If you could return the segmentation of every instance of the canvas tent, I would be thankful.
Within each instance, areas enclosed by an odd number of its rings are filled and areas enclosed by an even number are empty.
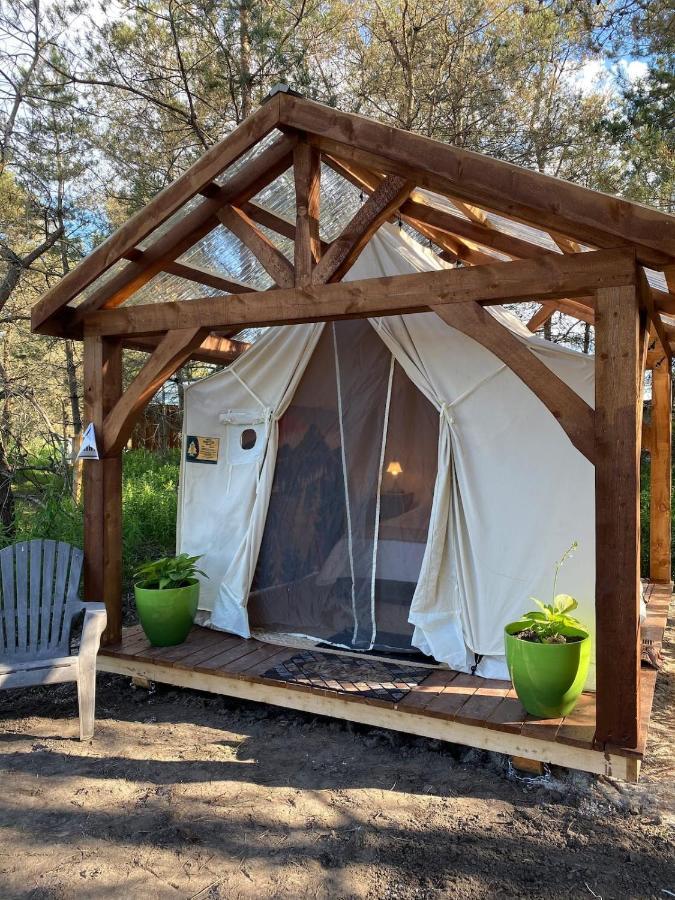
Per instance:
[[[278,85],[264,104],[119,228],[42,297],[30,313],[34,332],[83,341],[85,420],[94,424],[100,458],[84,466],[84,596],[107,604],[108,625],[102,641],[109,648],[128,643],[122,624],[122,455],[143,408],[166,380],[190,359],[227,365],[244,351],[252,328],[296,325],[299,336],[335,331],[339,362],[343,322],[387,317],[393,324],[373,332],[394,356],[389,422],[396,424],[400,369],[432,407],[452,465],[446,498],[436,491],[422,562],[431,560],[438,502],[461,512],[469,535],[447,519],[456,547],[432,566],[443,589],[451,583],[445,563],[456,566],[463,640],[482,649],[485,620],[476,616],[476,596],[495,621],[509,602],[494,587],[499,573],[504,582],[532,573],[517,595],[548,591],[551,562],[572,537],[595,554],[597,693],[584,708],[589,733],[583,763],[611,771],[613,746],[641,754],[654,684],[640,668],[640,451],[650,454],[649,574],[667,592],[671,582],[671,366],[675,335],[675,217],[308,100]],[[279,474],[288,460],[283,437],[312,372],[307,367],[304,381],[298,370],[269,401],[259,385],[257,394],[271,410],[259,491],[271,495],[268,515],[255,518],[262,551],[241,540],[236,546],[239,572],[251,572],[253,593],[278,587],[280,568],[268,566],[277,582],[255,581],[257,561],[271,558],[264,538],[276,516],[286,528],[289,507],[279,507]],[[361,528],[357,509],[330,562],[351,574],[350,534],[355,575],[349,592],[368,612],[368,576],[361,538],[371,545],[370,594],[372,611],[372,559],[385,571],[398,527],[391,479],[399,478],[399,493],[412,493],[404,481],[414,467],[385,454],[381,489],[369,493],[380,501],[377,542]],[[571,384],[572,358],[533,345],[490,311],[494,305],[538,303],[527,326],[533,332],[557,309],[593,327],[595,366],[593,406]],[[552,419],[531,431],[541,414],[523,388],[521,419],[503,403],[469,419],[465,413],[508,377],[500,371],[461,402],[461,380],[441,335],[501,360]],[[454,267],[344,281],[371,244],[386,222],[410,231]],[[556,428],[594,469],[594,543],[579,528],[593,520],[586,505],[578,507],[572,528],[543,564],[542,541],[559,526],[578,462]],[[355,414],[344,379],[359,373],[345,360],[338,381],[347,415],[337,418],[343,486],[353,460],[348,417]],[[225,527],[232,527],[257,510],[253,486],[245,504],[203,534],[222,544]],[[212,690],[242,695],[238,671],[218,676],[197,675]],[[506,437],[520,421],[519,442],[533,465],[511,469]],[[123,355],[128,349],[149,354],[129,385],[123,379]],[[556,459],[544,488],[537,482],[551,448],[542,435],[557,433]],[[575,573],[580,556],[565,573],[565,588],[588,596],[587,581]],[[508,741],[479,724],[474,745],[503,748]],[[643,422],[642,387],[647,370],[654,390],[651,417]],[[411,314],[419,312],[435,340],[414,340]],[[328,169],[352,187],[350,203],[334,193]],[[171,668],[169,681],[194,684],[192,669]],[[231,646],[248,639],[206,631],[208,638]],[[502,452],[483,465],[489,435]],[[243,378],[251,364],[247,350],[233,371]],[[231,401],[232,409],[258,408],[244,395]],[[383,414],[381,399],[368,408],[369,424]],[[401,581],[375,577],[375,613],[384,581]],[[363,502],[363,518],[374,529],[375,513]],[[241,452],[254,448],[251,435],[240,434]],[[355,721],[372,721],[370,708],[363,704]],[[530,752],[552,762],[550,750],[537,745]],[[266,460],[278,442],[274,476]],[[436,352],[447,368],[437,371],[429,360]],[[453,728],[452,737],[471,744],[470,736]],[[247,653],[248,663],[259,664],[262,651]],[[221,483],[212,495],[218,506],[223,497]],[[222,465],[202,459],[204,472]],[[472,434],[487,426],[485,443]],[[291,197],[276,205],[277,190]],[[509,529],[520,527],[518,546]],[[153,675],[146,660],[140,674]],[[260,690],[252,680],[247,697]],[[288,398],[290,417],[280,411]],[[485,705],[477,687],[476,706]]]
[[[506,678],[502,628],[532,605],[529,596],[551,597],[554,562],[575,539],[581,548],[566,567],[559,587],[579,598],[581,619],[594,622],[594,471],[552,416],[517,376],[489,351],[431,314],[416,314],[375,319],[291,325],[270,329],[251,349],[223,371],[186,389],[184,436],[216,438],[220,441],[216,464],[196,465],[183,453],[178,541],[180,551],[205,554],[202,602],[214,627],[248,637],[252,628],[304,635],[329,644],[363,650],[416,648],[457,669],[499,678]],[[449,265],[393,225],[384,224],[347,276],[356,279],[429,271]],[[594,397],[594,359],[535,338],[512,313],[494,308],[495,314],[536,356],[591,405]]]

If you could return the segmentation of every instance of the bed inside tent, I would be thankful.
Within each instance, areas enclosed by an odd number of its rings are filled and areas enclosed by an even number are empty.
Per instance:
[[[327,647],[384,654],[422,654],[457,671],[508,679],[503,650],[503,626],[532,607],[532,595],[548,602],[553,588],[554,563],[575,540],[580,546],[561,572],[557,588],[578,598],[580,620],[594,629],[594,470],[548,410],[510,369],[483,347],[430,313],[273,327],[227,369],[186,387],[177,550],[203,556],[204,579],[201,594],[204,621],[212,627],[244,637],[263,632],[283,641],[301,637]],[[362,253],[346,280],[428,271],[449,265],[393,225],[384,224]],[[508,310],[489,309],[546,365],[592,406],[594,399],[594,358],[536,338]],[[195,441],[217,438],[215,457],[206,464],[195,458]],[[595,673],[592,665],[587,686],[593,688]]]

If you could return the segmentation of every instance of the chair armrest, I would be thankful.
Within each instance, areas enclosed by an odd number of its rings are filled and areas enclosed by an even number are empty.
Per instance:
[[[95,658],[98,652],[101,636],[107,624],[107,616],[105,604],[97,602],[85,602],[77,601],[71,605],[75,612],[85,611],[85,615],[81,635],[79,651],[78,656],[86,658]]]

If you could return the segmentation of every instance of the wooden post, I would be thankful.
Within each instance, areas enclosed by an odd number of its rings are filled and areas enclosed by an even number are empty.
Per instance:
[[[671,568],[671,480],[672,414],[672,380],[669,360],[665,356],[653,369],[652,392],[652,408],[650,438],[650,580],[661,583],[670,583],[672,579]]]
[[[85,461],[83,465],[84,505],[84,596],[86,600],[106,602],[108,621],[102,640],[103,644],[118,643],[121,638],[122,614],[122,466],[121,451],[107,458]],[[93,422],[100,454],[103,450],[103,420],[122,394],[122,350],[120,340],[87,336],[84,342],[84,402],[86,423]]]
[[[596,320],[595,429],[596,547],[596,619],[597,707],[596,742],[634,748],[638,744],[640,656],[638,650],[639,624],[639,469],[641,384],[640,319],[636,286],[608,287],[597,290]]]
[[[313,270],[320,258],[322,249],[319,231],[320,217],[320,186],[321,164],[319,151],[304,140],[300,140],[296,145],[294,152],[294,174],[296,197],[296,221],[294,253],[295,283],[297,287],[305,288],[311,286]]]

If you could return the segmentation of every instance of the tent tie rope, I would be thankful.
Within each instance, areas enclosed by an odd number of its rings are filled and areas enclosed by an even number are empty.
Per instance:
[[[483,658],[483,654],[474,653],[474,664],[471,668],[471,675],[474,676],[479,665]]]

